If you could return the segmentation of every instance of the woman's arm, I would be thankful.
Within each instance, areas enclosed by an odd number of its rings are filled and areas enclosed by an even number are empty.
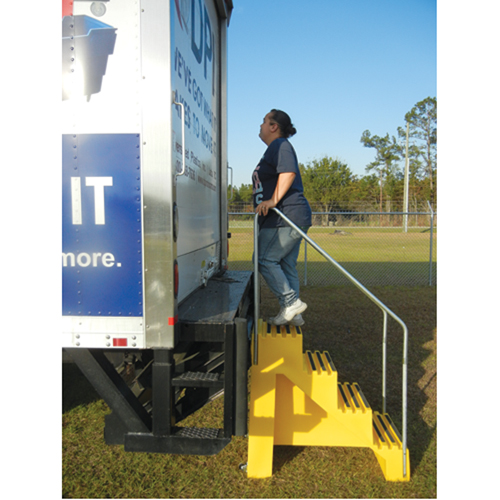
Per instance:
[[[279,174],[277,184],[275,190],[271,199],[263,201],[256,207],[255,212],[260,215],[267,216],[269,209],[276,207],[279,202],[288,191],[290,188],[295,178],[296,174],[292,172],[285,172]]]

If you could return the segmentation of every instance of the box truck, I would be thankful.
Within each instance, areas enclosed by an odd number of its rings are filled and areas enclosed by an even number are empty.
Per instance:
[[[105,439],[109,444],[123,444],[126,450],[164,453],[215,454],[230,442],[232,435],[245,435],[247,422],[248,316],[252,299],[252,273],[228,271],[227,172],[227,32],[233,6],[232,0],[110,0],[104,1],[62,0],[62,201],[63,205],[62,298],[63,347],[113,411],[106,416]],[[176,424],[223,392],[224,396],[224,428],[187,428]]]

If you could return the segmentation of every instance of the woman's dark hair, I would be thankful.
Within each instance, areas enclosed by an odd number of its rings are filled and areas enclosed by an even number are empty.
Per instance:
[[[291,119],[288,114],[283,111],[275,109],[272,109],[271,112],[272,114],[270,118],[278,124],[280,131],[282,137],[287,138],[292,136],[296,134],[296,130],[291,121]]]

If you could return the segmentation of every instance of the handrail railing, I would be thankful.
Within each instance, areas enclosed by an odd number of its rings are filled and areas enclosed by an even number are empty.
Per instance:
[[[408,342],[408,330],[404,322],[366,288],[317,244],[313,240],[278,209],[274,208],[272,209],[289,225],[299,232],[303,238],[331,263],[359,289],[382,310],[383,314],[382,371],[382,389],[383,413],[386,413],[386,372],[387,350],[387,316],[389,315],[402,326],[404,338],[403,345],[402,386],[402,434],[403,456],[403,474],[406,478],[407,468],[407,462],[406,458],[407,452],[407,364]],[[259,294],[258,247],[258,214],[255,214],[254,223],[254,347],[254,364],[258,364],[258,324],[260,312],[259,303],[260,299]]]

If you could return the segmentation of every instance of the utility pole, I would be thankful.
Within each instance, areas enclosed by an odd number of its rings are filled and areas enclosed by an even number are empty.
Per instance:
[[[408,154],[409,142],[409,123],[407,120],[406,135],[406,146],[405,163],[404,186],[404,210],[405,214],[404,217],[404,232],[406,233],[408,229],[408,222],[409,200],[409,158]]]

